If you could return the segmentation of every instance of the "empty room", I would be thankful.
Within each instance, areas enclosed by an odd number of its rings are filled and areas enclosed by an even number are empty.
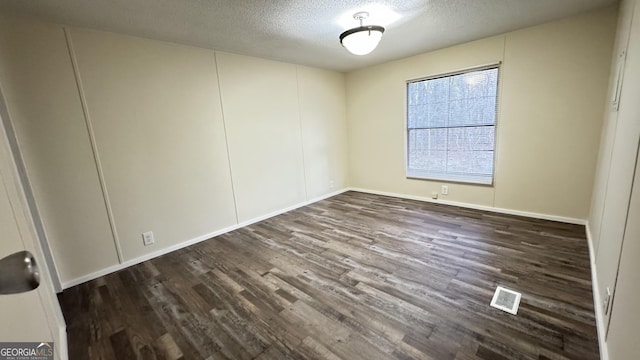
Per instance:
[[[640,101],[640,0],[516,0],[296,1],[198,0],[168,1],[0,0],[0,359],[246,359],[609,360],[640,359],[640,253]]]

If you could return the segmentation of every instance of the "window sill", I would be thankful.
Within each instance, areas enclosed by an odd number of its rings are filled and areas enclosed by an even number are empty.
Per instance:
[[[406,174],[406,178],[409,179],[442,182],[453,183],[457,183],[471,185],[478,185],[482,186],[493,187],[493,177],[479,177],[475,178],[469,177],[459,177],[448,175],[444,175],[440,176],[433,174],[423,174],[409,173]]]

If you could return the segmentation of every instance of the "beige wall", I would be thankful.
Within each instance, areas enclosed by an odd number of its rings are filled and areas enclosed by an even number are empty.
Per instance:
[[[604,10],[507,34],[505,51],[502,96],[502,113],[500,118],[496,180],[495,206],[582,219],[588,216],[602,120],[616,20],[616,8]]]
[[[302,202],[305,198],[305,186],[303,162],[303,153],[296,78],[296,67],[288,64],[268,61],[250,57],[223,53],[217,53],[222,99],[229,143],[229,154],[234,182],[239,220],[244,221]],[[255,201],[262,197],[268,201]]]
[[[617,84],[618,76],[618,68],[621,63],[620,54],[626,50],[629,42],[632,19],[634,0],[623,0],[620,4],[618,23],[610,73],[609,87],[601,135],[600,145],[592,199],[591,210],[589,217],[589,227],[591,231],[594,251],[598,252],[602,221],[605,205],[605,200],[607,193],[606,189],[609,184],[610,172],[614,142],[618,126],[618,112],[613,108],[610,100],[613,96],[614,88]],[[622,194],[622,198],[628,197],[629,186],[619,188],[620,177],[613,176],[613,180],[611,190]],[[633,134],[629,134],[624,127],[620,127],[620,136],[625,137],[630,136],[633,140]],[[622,214],[626,213],[626,208],[622,208]],[[631,184],[627,175],[627,184]],[[622,226],[618,226],[621,231]]]
[[[504,38],[500,37],[493,37],[474,42],[348,73],[346,84],[351,186],[360,188],[411,195],[430,196],[432,191],[439,191],[439,183],[405,178],[405,132],[406,80],[414,79],[470,67],[497,62],[502,60]],[[450,184],[448,200],[490,206],[493,202],[493,187]]]
[[[590,197],[606,90],[616,15],[615,9],[610,8],[542,25],[352,72],[347,75],[347,111],[349,122],[350,175],[352,187],[415,196],[430,197],[432,192],[440,192],[441,182],[407,179],[405,175],[405,81],[495,62],[503,61],[501,76],[500,114],[498,119],[495,182],[493,187],[456,184],[449,184],[449,195],[441,196],[442,200],[585,220],[589,211]]]
[[[345,93],[345,82],[343,74],[309,67],[297,66],[300,117],[302,125],[302,132],[307,198],[313,199],[325,194],[348,186],[348,154],[347,131]],[[331,134],[331,136],[316,136],[319,134]]]
[[[70,33],[90,120],[95,134],[96,148],[99,156],[120,246],[125,261],[140,257],[150,250],[175,245],[235,224],[236,220],[216,71],[213,51],[95,31],[72,29]],[[142,245],[141,234],[146,231],[154,231],[156,245],[150,248]]]
[[[29,178],[60,278],[70,280],[115,265],[118,261],[83,114],[62,27],[42,24],[28,24],[1,19],[0,24],[0,85],[24,160]]]
[[[627,222],[621,256],[619,270],[611,313],[611,317],[607,343],[610,360],[632,360],[637,359],[640,352],[640,343],[637,338],[640,331],[640,313],[637,308],[640,297],[640,264],[638,260],[640,256],[640,215],[640,174],[636,174],[634,182],[628,215],[628,219],[634,219]],[[640,169],[640,156],[636,163],[636,169]]]
[[[0,37],[0,80],[45,226],[63,284],[68,285],[119,266],[115,243],[121,248],[122,261],[128,263],[270,214],[344,188],[347,184],[346,118],[343,74],[333,72],[109,33],[72,28],[68,29],[71,48],[67,47],[62,26],[2,19]],[[144,247],[141,236],[144,231],[154,231],[156,245]],[[83,113],[82,98],[86,101],[87,125]],[[102,178],[107,198],[103,197],[99,174]],[[78,65],[75,74],[69,51]],[[80,93],[74,75],[79,76]],[[109,218],[115,231],[112,235]],[[99,161],[94,161],[93,149]]]
[[[241,222],[318,197],[347,186],[347,156],[344,84],[344,75],[335,72],[265,60],[233,54],[217,52],[216,56],[220,80],[221,94],[226,126],[239,221]],[[268,201],[255,201],[260,198]]]
[[[640,3],[635,0],[624,0],[621,4],[616,45],[613,56],[616,60],[622,52],[626,52],[626,64],[621,70],[622,82],[619,108],[617,112],[610,106],[605,114],[596,181],[593,191],[593,201],[588,225],[595,263],[594,269],[596,286],[596,308],[599,319],[601,341],[605,338],[603,349],[613,360],[636,359],[640,348],[637,338],[640,320],[635,309],[640,298],[638,286],[638,263],[640,234],[638,224],[640,216],[640,183],[638,149],[640,141],[640,104],[636,99],[640,89],[640,16]],[[613,84],[617,77],[618,66],[613,64],[608,99],[613,99]],[[609,313],[603,313],[607,287],[613,295]]]
[[[606,173],[606,181],[599,182],[594,189],[594,198],[601,200],[594,201],[589,226],[594,244],[596,268],[598,273],[599,291],[603,300],[608,287],[613,293],[618,272],[618,265],[623,239],[634,173],[636,157],[640,135],[640,122],[637,117],[640,112],[640,105],[636,100],[640,82],[640,49],[638,39],[640,39],[640,24],[637,19],[640,14],[636,5],[633,24],[629,15],[621,16],[617,53],[627,50],[626,65],[622,74],[624,80],[622,84],[619,110],[613,113],[608,112],[605,117],[602,152],[598,169],[598,174]],[[622,14],[634,11],[634,1],[626,1],[621,8]],[[610,314],[605,314],[605,326]]]

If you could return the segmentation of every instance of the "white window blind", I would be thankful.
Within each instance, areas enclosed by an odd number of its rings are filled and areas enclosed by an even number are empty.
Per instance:
[[[495,140],[495,131],[497,111],[498,78],[499,70],[498,65],[449,75],[407,82],[407,177],[485,184],[493,184]]]

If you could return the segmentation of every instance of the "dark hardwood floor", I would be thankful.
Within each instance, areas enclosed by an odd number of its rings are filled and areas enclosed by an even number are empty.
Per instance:
[[[539,220],[353,192],[347,192],[63,291],[59,297],[68,326],[70,359],[456,359],[460,360],[543,359],[599,359],[593,308],[588,249],[583,226]],[[523,293],[517,317],[489,306],[497,284]]]

